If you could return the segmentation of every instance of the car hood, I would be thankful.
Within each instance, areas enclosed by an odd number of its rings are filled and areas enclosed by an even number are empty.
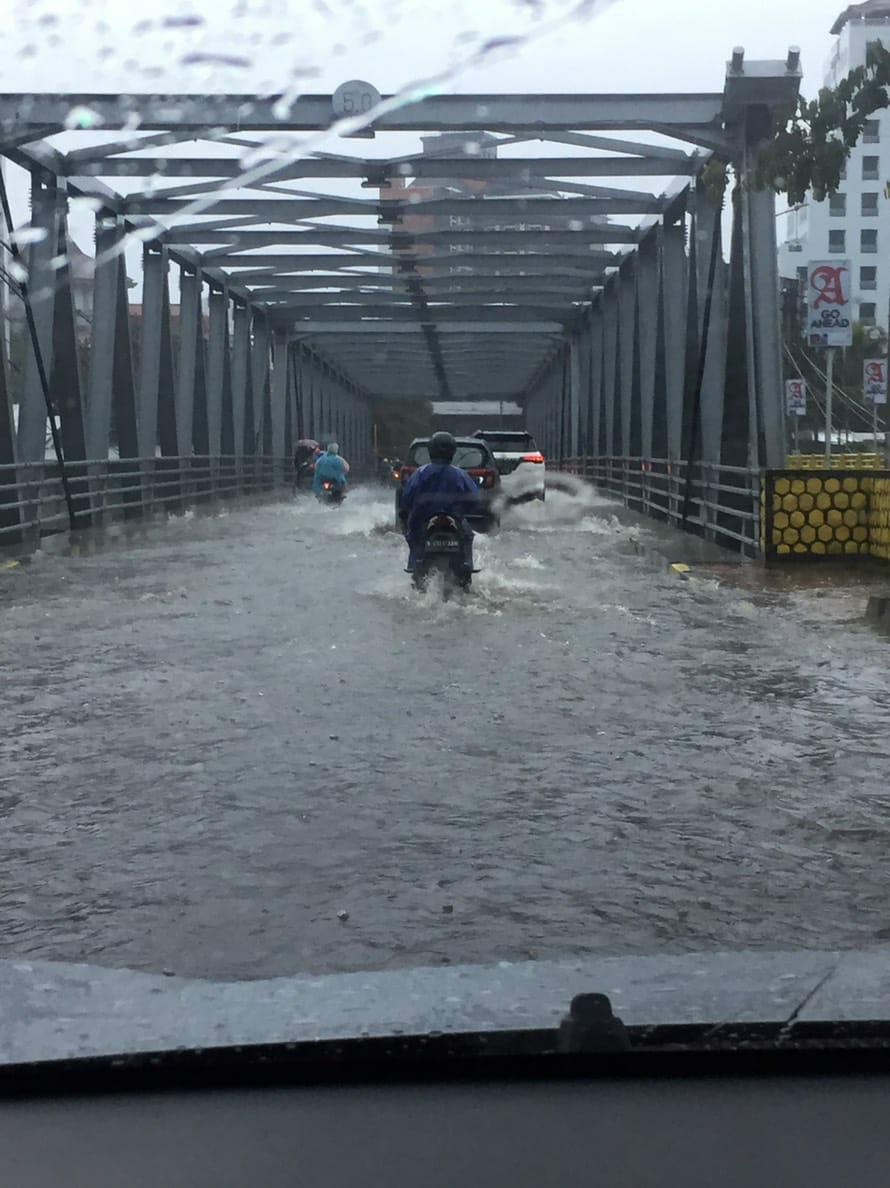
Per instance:
[[[863,951],[754,953],[743,952],[510,963],[291,977],[229,983],[195,980],[51,961],[0,961],[0,1064],[176,1049],[337,1039],[366,1036],[555,1028],[576,994],[595,990],[608,995],[615,1011],[628,1025],[890,1019],[890,946]]]

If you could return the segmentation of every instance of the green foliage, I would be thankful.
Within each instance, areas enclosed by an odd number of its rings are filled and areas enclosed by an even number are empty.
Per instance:
[[[758,165],[757,183],[786,193],[791,205],[802,203],[810,189],[816,201],[821,201],[839,188],[843,167],[863,134],[867,120],[877,111],[890,106],[890,52],[878,41],[869,47],[866,65],[854,70],[833,89],[824,87],[816,100],[808,101],[801,96],[797,110],[762,153]]]
[[[708,164],[702,172],[702,181],[706,195],[711,202],[722,209],[729,180],[728,165],[715,157]]]

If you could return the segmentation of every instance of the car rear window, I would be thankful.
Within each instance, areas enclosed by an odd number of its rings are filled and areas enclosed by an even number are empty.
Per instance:
[[[486,434],[484,440],[494,453],[522,453],[536,451],[537,448],[534,439],[530,434],[520,433],[496,435]]]
[[[452,464],[466,470],[484,468],[491,465],[490,454],[484,445],[459,444]],[[430,461],[428,445],[424,443],[412,447],[412,460],[415,465],[420,466],[424,465]]]

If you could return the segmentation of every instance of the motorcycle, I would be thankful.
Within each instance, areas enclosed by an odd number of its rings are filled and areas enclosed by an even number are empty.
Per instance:
[[[387,471],[383,478],[383,482],[385,486],[398,490],[401,485],[401,476],[402,464],[401,460],[397,459],[387,466]]]
[[[344,486],[329,480],[323,480],[321,484],[321,489],[316,495],[317,500],[322,503],[329,506],[340,506],[343,502],[346,496]]]
[[[448,598],[455,589],[466,591],[471,587],[473,571],[465,566],[465,547],[458,521],[452,516],[440,514],[431,518],[425,525],[422,545],[418,550],[412,573],[412,581],[415,588],[423,592],[427,587],[430,576],[435,573],[442,573],[444,598]]]

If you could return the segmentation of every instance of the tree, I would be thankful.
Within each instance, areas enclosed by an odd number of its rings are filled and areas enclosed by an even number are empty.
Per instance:
[[[868,46],[866,65],[853,70],[834,88],[822,88],[816,100],[808,101],[801,97],[796,111],[761,154],[758,164],[757,183],[787,194],[791,205],[801,204],[811,190],[815,201],[822,201],[839,188],[845,163],[864,132],[867,120],[875,112],[890,106],[890,52],[876,40]]]

